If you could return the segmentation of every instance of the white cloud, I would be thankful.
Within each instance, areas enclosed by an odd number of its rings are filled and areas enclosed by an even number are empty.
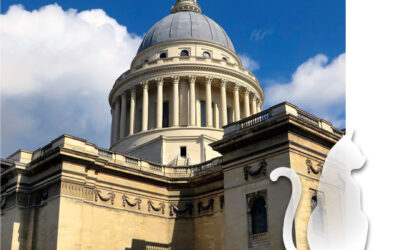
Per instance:
[[[250,40],[255,41],[260,41],[264,39],[265,37],[265,36],[273,34],[273,29],[264,30],[262,29],[256,29],[251,33]]]
[[[1,88],[2,93],[1,114],[1,155],[5,156],[23,146],[30,150],[42,146],[61,134],[66,133],[85,138],[102,146],[108,146],[110,115],[108,101],[108,93],[112,87],[116,78],[128,68],[137,50],[142,38],[128,33],[126,27],[119,24],[100,9],[96,9],[79,12],[73,9],[64,10],[56,4],[44,6],[40,10],[27,11],[20,5],[11,6],[5,14],[0,16],[0,34],[2,38],[1,49]]]
[[[243,67],[250,71],[254,71],[258,69],[259,69],[259,63],[245,54],[239,54],[239,56],[242,61]]]
[[[327,56],[319,54],[300,65],[293,74],[290,82],[279,82],[272,80],[267,81],[267,86],[265,90],[266,102],[267,107],[284,101],[288,101],[298,106],[298,107],[306,110],[317,116],[332,122],[335,126],[344,127],[345,97],[345,54],[341,54],[329,63]]]

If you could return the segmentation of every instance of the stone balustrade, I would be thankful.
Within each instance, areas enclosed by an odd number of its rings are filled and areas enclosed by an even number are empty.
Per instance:
[[[63,135],[53,141],[49,144],[33,152],[23,151],[15,153],[7,159],[3,160],[10,162],[24,162],[27,169],[41,159],[46,156],[53,153],[74,151],[81,153],[85,153],[88,157],[98,161],[101,161],[103,165],[124,166],[124,170],[129,169],[133,171],[138,171],[144,174],[157,175],[155,176],[177,179],[181,178],[187,180],[187,178],[200,176],[210,171],[221,169],[222,158],[220,157],[199,164],[187,166],[174,167],[155,163],[129,156],[110,151],[96,146],[81,139],[67,135]]]
[[[273,119],[280,116],[285,115],[291,115],[298,118],[303,121],[309,124],[320,128],[335,134],[339,136],[343,136],[344,132],[335,128],[332,124],[322,119],[316,117],[300,109],[296,106],[290,103],[286,102],[279,104],[272,107],[259,113],[252,115],[241,120],[230,124],[224,127],[224,137],[230,135],[237,133],[244,129],[255,126]]]

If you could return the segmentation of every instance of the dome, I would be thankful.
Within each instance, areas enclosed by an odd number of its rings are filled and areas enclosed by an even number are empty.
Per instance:
[[[210,18],[198,12],[187,10],[189,11],[180,11],[169,15],[164,18],[153,26],[145,36],[138,50],[138,54],[143,50],[147,48],[160,43],[178,40],[198,40],[210,42],[221,45],[235,52],[235,50],[231,40],[222,27]]]

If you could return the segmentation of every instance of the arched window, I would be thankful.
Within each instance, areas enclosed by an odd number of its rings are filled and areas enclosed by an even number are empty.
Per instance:
[[[203,52],[203,57],[206,58],[210,58],[211,56],[209,52]]]
[[[167,58],[167,53],[164,52],[160,54],[160,59]]]
[[[259,197],[254,201],[251,207],[251,218],[252,234],[257,234],[267,232],[267,218],[266,207],[266,203],[263,197]]]
[[[185,57],[185,56],[189,56],[189,51],[187,50],[182,50],[180,56]]]

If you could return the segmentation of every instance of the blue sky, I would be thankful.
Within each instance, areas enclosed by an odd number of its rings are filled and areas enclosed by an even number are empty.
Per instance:
[[[106,97],[116,77],[129,67],[129,62],[135,54],[129,47],[138,46],[141,38],[153,24],[168,14],[174,0],[130,1],[56,1],[36,0],[14,1],[2,0],[1,19],[6,20],[0,27],[5,42],[1,49],[8,52],[2,58],[2,72],[17,72],[17,65],[25,65],[25,68],[36,68],[42,72],[54,72],[50,75],[34,72],[26,76],[16,73],[10,73],[2,79],[2,122],[1,156],[6,156],[20,148],[33,150],[42,146],[61,134],[66,133],[80,137],[104,147],[108,147],[109,135],[109,111],[107,107],[107,100],[97,100]],[[215,20],[227,31],[244,63],[258,78],[266,93],[266,107],[283,100],[287,100],[316,115],[332,122],[340,128],[344,128],[345,114],[344,76],[345,48],[345,0],[311,0],[305,1],[281,0],[227,1],[199,0],[203,13]],[[71,57],[70,63],[79,60],[87,63],[81,67],[90,72],[89,64],[105,72],[110,69],[108,83],[104,82],[94,95],[89,87],[78,89],[86,82],[93,82],[97,76],[95,71],[89,74],[80,73],[79,69],[68,66],[68,61],[64,59],[67,71],[62,70],[62,56]],[[63,35],[69,39],[77,35],[82,42],[81,47],[88,47],[79,54],[75,52],[79,47],[71,47],[74,51],[64,55],[69,46],[80,46],[76,41],[62,45],[58,42],[52,43],[52,39],[63,41]],[[118,65],[112,68],[99,60],[90,48],[98,48],[106,54],[114,54],[108,62]],[[111,22],[112,29],[119,30],[112,33],[113,39],[102,39],[109,36],[104,30],[98,32],[98,22]],[[13,91],[14,86],[25,87],[21,82],[33,81],[36,85],[29,91]],[[37,11],[33,16],[32,11],[56,3],[62,10]],[[86,37],[72,31],[70,27],[86,30],[96,35]],[[88,105],[79,96],[88,96],[87,100],[94,100],[94,106],[86,110],[79,105]],[[68,34],[61,34],[56,38],[54,26],[59,23]],[[28,64],[25,54],[33,50],[33,43],[37,57],[32,56]],[[25,11],[17,8],[11,14],[9,7],[16,4],[24,5]],[[96,46],[88,46],[90,37],[97,37]],[[16,124],[20,118],[29,116],[28,121],[24,124]],[[82,22],[82,18],[95,28],[90,29]],[[8,56],[13,57],[13,62],[5,66]],[[101,8],[105,13],[87,11]],[[92,119],[90,115],[94,112],[102,114]],[[47,86],[58,86],[49,92]],[[77,9],[75,13],[67,12],[70,8]],[[81,82],[77,86],[70,82]],[[58,81],[66,84],[55,85]],[[36,63],[44,61],[39,67]],[[85,57],[85,53],[94,55]],[[129,34],[124,33],[124,26]],[[118,42],[120,37],[124,43]],[[44,52],[39,53],[37,47]],[[52,53],[46,54],[51,49]]]

